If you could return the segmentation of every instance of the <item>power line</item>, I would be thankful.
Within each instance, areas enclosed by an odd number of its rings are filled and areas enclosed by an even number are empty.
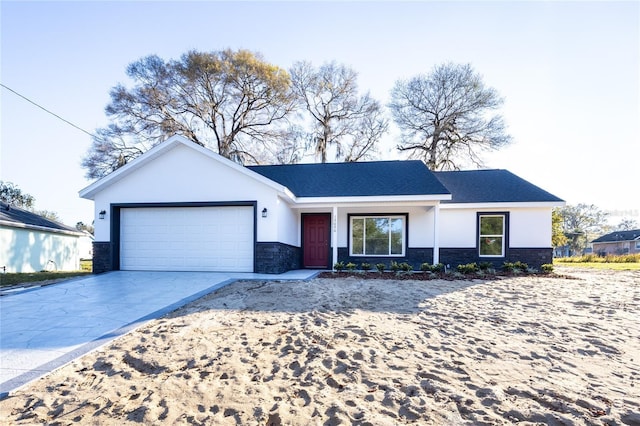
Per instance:
[[[96,136],[80,127],[49,110],[21,94],[7,86],[1,83],[0,82],[0,86],[10,91],[16,95],[22,98],[35,106],[52,115],[62,121],[83,132],[93,138],[97,138]]]

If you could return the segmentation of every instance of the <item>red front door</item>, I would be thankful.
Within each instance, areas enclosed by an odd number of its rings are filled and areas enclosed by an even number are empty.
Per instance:
[[[303,267],[308,268],[314,268],[325,269],[329,268],[329,253],[330,249],[329,245],[330,233],[330,214],[308,214],[303,216]]]

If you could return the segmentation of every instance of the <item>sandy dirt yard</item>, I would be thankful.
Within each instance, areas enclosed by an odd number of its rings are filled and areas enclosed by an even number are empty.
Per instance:
[[[238,282],[209,295],[139,329],[21,389],[0,402],[2,424],[97,424],[350,425],[393,425],[397,424],[446,425],[554,424],[567,425],[640,425],[640,272],[558,270],[571,278],[523,277],[468,281],[365,280],[361,278],[317,279],[307,282]]]

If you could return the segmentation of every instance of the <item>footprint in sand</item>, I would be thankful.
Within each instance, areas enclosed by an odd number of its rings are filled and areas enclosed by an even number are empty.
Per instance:
[[[310,405],[311,401],[311,397],[307,391],[303,389],[300,389],[295,392],[295,396],[303,400],[303,407]]]
[[[293,375],[294,377],[298,377],[303,373],[304,369],[304,368],[301,367],[300,363],[296,360],[289,364],[288,368],[293,371]]]

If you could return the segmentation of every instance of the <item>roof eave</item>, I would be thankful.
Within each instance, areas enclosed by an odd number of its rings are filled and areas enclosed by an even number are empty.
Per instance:
[[[42,226],[26,224],[22,223],[2,220],[0,220],[0,226],[4,226],[14,228],[33,230],[66,235],[78,237],[85,235],[82,232],[78,231],[59,229]]]
[[[105,188],[125,177],[140,167],[178,145],[181,144],[200,152],[208,157],[225,165],[258,181],[287,196],[291,196],[291,192],[284,186],[224,157],[220,156],[209,149],[194,143],[179,135],[176,135],[157,145],[142,155],[106,176],[79,191],[79,196],[82,198],[93,200],[96,194]]]
[[[508,208],[516,208],[520,207],[533,208],[546,208],[561,207],[567,204],[563,201],[547,201],[543,202],[493,202],[471,203],[462,203],[450,202],[441,204],[441,209],[485,209]]]
[[[361,204],[366,203],[391,204],[399,204],[403,203],[416,204],[433,204],[445,200],[451,200],[451,194],[432,194],[430,195],[399,195],[391,196],[387,195],[381,196],[349,196],[341,197],[337,196],[327,197],[295,197],[295,204],[298,206],[327,205]]]

